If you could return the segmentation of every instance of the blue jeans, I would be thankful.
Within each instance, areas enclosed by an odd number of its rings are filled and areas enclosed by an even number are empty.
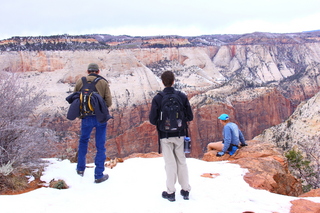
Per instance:
[[[90,135],[94,127],[96,129],[95,138],[96,146],[95,167],[95,179],[98,179],[103,177],[103,173],[105,168],[104,165],[106,158],[106,150],[105,146],[106,138],[107,127],[107,123],[99,123],[96,118],[96,116],[88,116],[84,118],[83,118],[81,122],[81,134],[79,142],[78,151],[78,157],[77,170],[80,171],[84,171],[86,167],[86,157]]]

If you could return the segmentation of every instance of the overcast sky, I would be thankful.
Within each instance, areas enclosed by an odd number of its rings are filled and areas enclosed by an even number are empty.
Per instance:
[[[14,36],[42,36],[68,34],[72,35],[91,34],[129,35],[134,36],[165,35],[173,35],[190,36],[210,34],[241,34],[259,31],[278,33],[320,30],[320,0],[314,0],[199,0],[92,0],[88,1],[82,0],[2,0],[0,6],[0,39],[10,38]]]

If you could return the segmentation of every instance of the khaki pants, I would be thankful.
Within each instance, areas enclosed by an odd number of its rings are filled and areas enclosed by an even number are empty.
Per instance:
[[[167,178],[166,182],[167,188],[167,193],[170,194],[176,192],[175,185],[177,178],[182,190],[188,191],[192,190],[189,184],[188,170],[186,162],[186,159],[184,151],[184,136],[180,137],[172,137],[160,139],[163,156],[165,163],[165,167]]]

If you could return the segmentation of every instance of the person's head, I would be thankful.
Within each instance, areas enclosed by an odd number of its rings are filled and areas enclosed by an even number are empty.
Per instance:
[[[95,63],[90,63],[88,66],[87,72],[90,74],[93,73],[98,74],[100,71],[99,66]]]
[[[163,74],[162,72],[161,79],[165,87],[171,87],[173,85],[175,78],[173,72],[169,71],[165,71]]]
[[[221,123],[225,125],[225,124],[229,122],[229,115],[227,114],[221,114],[218,118],[221,122]]]

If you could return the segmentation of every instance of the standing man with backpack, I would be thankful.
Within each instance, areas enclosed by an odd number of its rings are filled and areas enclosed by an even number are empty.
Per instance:
[[[105,118],[101,124],[101,119],[97,118],[99,114],[94,113],[86,113],[81,112],[81,134],[79,142],[78,150],[78,154],[77,173],[83,177],[86,166],[86,156],[91,132],[95,127],[95,135],[96,149],[94,179],[95,177],[95,183],[100,183],[108,179],[108,174],[103,174],[105,168],[104,164],[106,159],[106,150],[105,146],[107,129],[107,123]],[[98,104],[106,104],[106,107],[110,107],[112,104],[112,99],[108,81],[98,74],[100,74],[100,70],[98,65],[94,63],[90,63],[87,70],[88,75],[78,80],[74,89],[74,92],[81,92],[80,101],[85,98],[81,97],[84,89],[88,89],[87,85],[93,84],[94,88],[93,87],[94,91],[100,95],[99,97],[103,103]],[[79,110],[83,112],[83,109]]]
[[[165,88],[162,92],[157,94],[153,99],[149,117],[150,123],[157,126],[158,133],[165,163],[165,169],[167,178],[166,182],[167,190],[162,193],[162,197],[171,201],[175,201],[175,184],[177,179],[182,188],[180,193],[186,201],[189,199],[189,193],[191,189],[189,183],[188,170],[186,162],[186,157],[184,151],[184,138],[187,133],[187,122],[193,120],[193,115],[190,104],[187,97],[184,93],[177,91],[172,87],[175,79],[173,72],[169,71],[165,71],[161,76],[162,83],[164,84]]]

